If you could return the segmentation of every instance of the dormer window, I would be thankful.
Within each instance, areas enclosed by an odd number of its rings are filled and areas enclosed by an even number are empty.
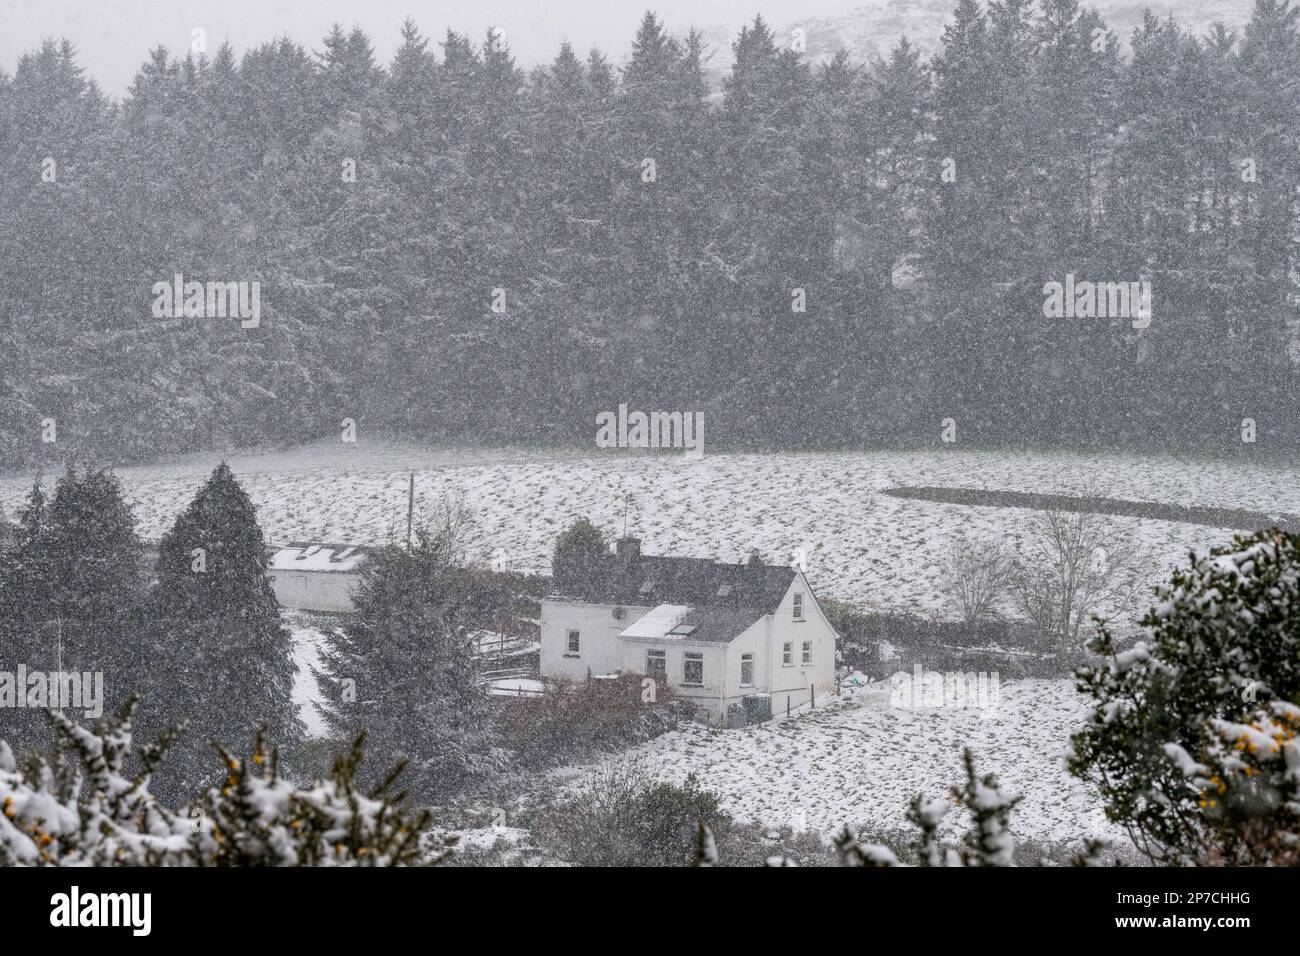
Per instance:
[[[803,595],[800,593],[795,593],[792,598],[793,604],[793,619],[799,621],[804,619],[803,612]]]

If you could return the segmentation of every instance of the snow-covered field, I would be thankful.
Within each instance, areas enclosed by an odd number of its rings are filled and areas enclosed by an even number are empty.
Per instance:
[[[937,586],[941,560],[950,541],[960,533],[1014,538],[1024,534],[1030,513],[1021,509],[968,507],[879,495],[890,487],[926,485],[1093,494],[1135,500],[1300,513],[1300,466],[1185,460],[1164,456],[967,451],[752,454],[706,454],[702,460],[581,450],[456,449],[364,442],[356,445],[326,444],[228,459],[256,504],[268,539],[381,544],[404,534],[408,474],[416,473],[417,508],[426,511],[447,494],[461,492],[477,514],[478,549],[485,558],[508,561],[517,569],[546,569],[555,536],[571,519],[585,514],[613,533],[622,533],[626,498],[627,530],[642,537],[645,551],[740,560],[753,547],[780,561],[802,548],[818,592],[885,609],[921,612],[941,609]],[[982,771],[995,771],[1007,786],[1025,796],[1014,823],[1021,838],[1068,840],[1109,831],[1094,798],[1065,772],[1060,753],[1086,711],[1069,680],[1027,680],[1003,684],[1001,705],[989,716],[963,709],[909,711],[889,707],[881,687],[793,719],[735,732],[690,726],[637,749],[658,774],[677,780],[694,770],[734,816],[830,833],[846,821],[865,828],[905,826],[902,814],[914,794],[941,795],[961,777],[961,748],[972,746]],[[217,461],[213,456],[118,471],[145,536],[157,537],[169,526]],[[1119,518],[1165,567],[1230,538],[1230,531],[1189,524]],[[302,668],[294,692],[314,733],[323,729],[308,702],[319,694],[306,665],[316,662],[322,622],[309,615],[288,615]],[[30,475],[0,475],[0,506],[10,515],[26,494]]]
[[[446,494],[459,490],[477,512],[479,552],[518,569],[546,569],[555,536],[572,518],[585,514],[613,533],[622,533],[625,507],[627,531],[640,535],[647,553],[705,556],[735,561],[756,547],[771,560],[787,560],[796,549],[805,550],[810,578],[821,593],[884,609],[923,612],[942,610],[936,587],[942,556],[954,535],[970,534],[1013,539],[1024,535],[1029,512],[890,498],[877,492],[895,486],[940,485],[1000,490],[1081,492],[1135,500],[1300,513],[1300,466],[1228,461],[1203,461],[1151,455],[946,450],[744,454],[707,453],[702,459],[587,449],[458,449],[363,441],[354,444],[324,443],[281,452],[229,456],[230,463],[257,505],[270,541],[316,540],[356,544],[397,540],[404,534],[408,473],[416,473],[417,508],[427,511]],[[145,536],[157,537],[167,528],[217,461],[215,456],[194,456],[177,462],[118,470]],[[1144,542],[1161,570],[1185,559],[1188,549],[1202,550],[1230,539],[1228,530],[1170,522],[1115,518]],[[12,473],[0,477],[0,507],[11,515],[26,493],[32,477]]]
[[[281,613],[291,635],[294,647],[294,661],[298,669],[294,679],[293,700],[310,736],[323,737],[327,734],[325,723],[314,704],[324,700],[314,670],[322,665],[322,654],[325,649],[325,637],[323,629],[333,623],[322,617],[305,612],[286,610]]]
[[[890,706],[888,683],[876,683],[858,695],[795,717],[741,730],[714,730],[692,724],[627,752],[625,758],[640,759],[658,778],[679,783],[692,771],[704,787],[716,793],[724,810],[738,819],[810,830],[829,836],[846,822],[867,832],[877,828],[910,830],[903,816],[913,796],[947,797],[950,786],[964,780],[962,749],[971,747],[979,774],[995,772],[1001,784],[1024,798],[1011,817],[1016,838],[1066,842],[1092,835],[1124,839],[1105,819],[1095,795],[1081,782],[1067,775],[1062,756],[1070,735],[1083,725],[1088,708],[1069,680],[1023,680],[1001,684],[1001,703],[987,713],[963,708],[904,709]],[[963,831],[968,821],[964,811],[953,807],[944,822],[949,834]],[[586,768],[567,768],[562,775],[579,781]]]

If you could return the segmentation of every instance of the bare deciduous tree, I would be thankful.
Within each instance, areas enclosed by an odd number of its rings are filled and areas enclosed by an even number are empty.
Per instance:
[[[958,607],[965,623],[978,624],[993,617],[998,600],[1007,592],[1015,566],[1013,553],[1000,541],[974,541],[963,538],[957,540],[942,565],[943,575],[941,587]]]
[[[477,518],[464,493],[458,488],[453,488],[445,494],[441,501],[428,510],[421,513],[417,531],[420,538],[435,547],[444,557],[446,564],[466,567],[476,563],[472,558],[471,545],[476,534]]]
[[[1080,633],[1093,615],[1109,620],[1124,609],[1142,586],[1145,557],[1135,542],[1111,519],[1103,515],[1050,509],[1033,513],[1029,534],[1021,550],[1013,578],[1013,597],[1020,611],[1033,623],[1044,645],[1075,646],[1081,644]]]

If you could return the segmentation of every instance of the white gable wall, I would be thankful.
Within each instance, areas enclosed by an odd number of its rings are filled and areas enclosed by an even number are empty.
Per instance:
[[[831,695],[835,687],[835,633],[819,607],[803,574],[798,573],[771,619],[767,665],[766,682],[773,699],[773,715],[785,714],[787,702],[792,709],[808,703],[811,695],[818,699]],[[803,621],[795,621],[793,614],[795,593],[803,594]],[[802,662],[802,644],[805,640],[811,642],[812,664],[805,666]],[[792,665],[786,666],[783,662],[784,645],[787,641],[792,644]]]
[[[768,688],[768,669],[766,659],[771,616],[763,616],[729,644],[721,646],[722,663],[725,673],[724,689],[717,714],[724,718],[732,705],[741,703],[743,697],[757,693],[766,693]],[[747,654],[754,654],[753,685],[742,685],[742,657]]]

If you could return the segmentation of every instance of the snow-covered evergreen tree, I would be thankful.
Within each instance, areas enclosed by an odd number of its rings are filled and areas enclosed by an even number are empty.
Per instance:
[[[135,531],[133,514],[123,497],[119,481],[108,471],[78,471],[70,467],[57,483],[52,500],[47,501],[38,481],[21,510],[12,548],[0,554],[0,658],[9,667],[22,662],[32,671],[100,672],[108,707],[116,708],[142,686],[144,677],[138,645],[138,614],[143,598],[142,545]],[[23,748],[47,739],[39,710],[8,711],[10,743]]]
[[[291,696],[295,671],[290,635],[282,624],[277,600],[266,575],[266,545],[252,503],[225,463],[217,468],[160,543],[156,585],[148,608],[149,665],[153,678],[146,717],[152,725],[182,717],[190,723],[160,779],[168,795],[192,792],[211,777],[210,741],[250,740],[264,724],[281,746],[291,750],[304,733]]]
[[[487,575],[475,568],[462,566],[453,559],[460,547],[447,533],[420,532],[411,550],[391,547],[374,554],[363,569],[361,585],[354,597],[356,612],[340,630],[330,633],[321,676],[325,720],[336,739],[348,739],[368,732],[371,750],[382,765],[408,759],[415,789],[422,796],[445,794],[488,772],[496,763],[492,744],[493,734],[485,687],[479,682],[476,651],[469,627],[471,612],[489,607],[496,599]]]

